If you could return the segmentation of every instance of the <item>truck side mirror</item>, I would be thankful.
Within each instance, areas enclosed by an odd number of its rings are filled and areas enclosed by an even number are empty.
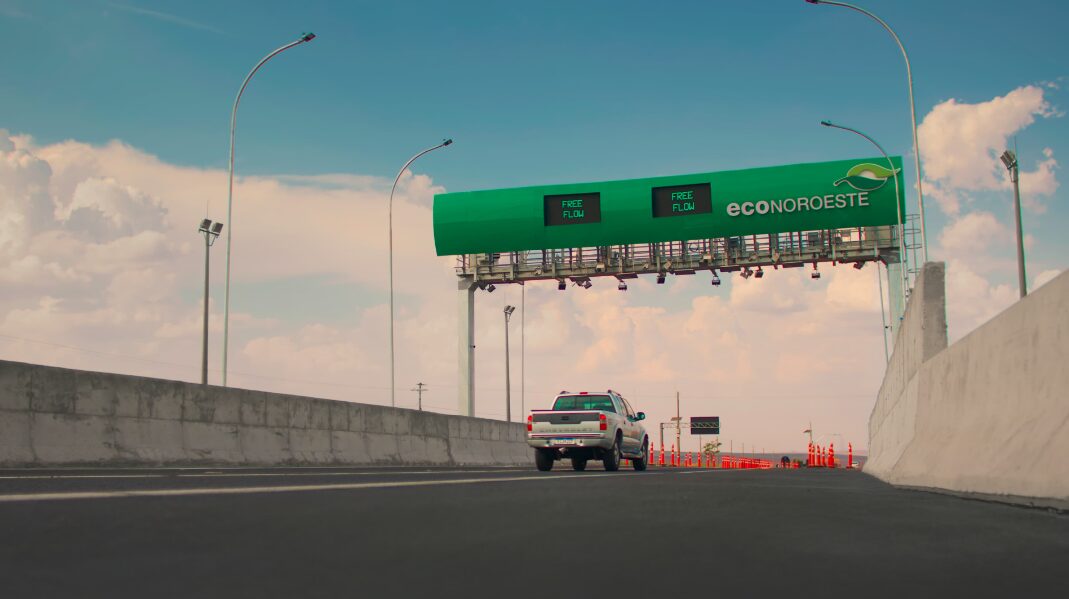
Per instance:
[[[639,420],[640,421],[645,419],[646,417],[645,413],[643,412],[638,412],[637,415],[637,420]]]

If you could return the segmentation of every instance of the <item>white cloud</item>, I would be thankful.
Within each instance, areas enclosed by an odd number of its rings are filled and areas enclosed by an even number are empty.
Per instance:
[[[943,251],[941,255],[951,254],[955,256],[962,254],[974,254],[988,250],[993,243],[1006,242],[1011,238],[1009,229],[997,220],[992,213],[980,211],[968,213],[957,219],[950,222],[942,231],[939,237],[939,241]]]
[[[1019,293],[1015,285],[993,283],[973,270],[966,262],[955,259],[949,259],[946,266],[946,285],[948,333],[951,343],[959,339],[1009,306],[1018,299]]]
[[[77,185],[70,203],[62,210],[64,228],[94,241],[109,241],[132,235],[136,232],[165,229],[167,225],[165,221],[166,210],[156,201],[133,187],[121,185],[112,178],[90,178]]]
[[[973,104],[951,99],[935,106],[917,128],[923,162],[926,189],[948,215],[958,215],[967,192],[1005,190],[1010,188],[1008,174],[998,158],[1010,145],[1010,137],[1035,122],[1036,117],[1049,118],[1059,115],[1045,98],[1044,86],[1030,85],[1015,89],[1004,96]],[[1045,148],[1043,160],[1034,162],[1035,170],[1021,170],[1022,193],[1027,196],[1026,205],[1036,211],[1043,211],[1043,205],[1036,196],[1049,196],[1056,191],[1058,184],[1054,172],[1058,165],[1050,148]],[[1028,159],[1021,157],[1022,169],[1027,168]]]
[[[724,438],[780,449],[797,445],[804,422],[834,430],[863,447],[871,403],[882,376],[883,356],[874,267],[823,266],[821,280],[810,279],[810,269],[768,269],[761,280],[725,275],[723,287],[710,287],[707,276],[669,277],[668,285],[655,285],[649,277],[629,281],[629,291],[617,292],[614,280],[596,280],[594,288],[557,291],[554,282],[526,285],[526,407],[542,406],[560,388],[621,389],[656,423],[675,415],[674,392],[680,390],[685,413],[719,415],[732,427]],[[118,141],[97,147],[73,141],[39,147],[27,136],[0,136],[0,188],[20,191],[3,197],[0,213],[21,224],[0,254],[0,280],[17,288],[0,299],[0,357],[196,381],[199,376],[203,241],[195,230],[211,197],[210,218],[224,219],[226,172],[171,165]],[[235,191],[233,274],[230,381],[233,385],[376,403],[389,403],[385,254],[386,199],[391,179],[337,173],[333,175],[238,178]],[[430,384],[424,404],[438,411],[456,411],[457,297],[452,259],[434,256],[430,200],[441,188],[425,175],[405,173],[395,199],[398,403],[414,407],[414,382]],[[503,414],[504,304],[520,305],[520,287],[501,285],[494,294],[477,293],[477,414],[495,417]],[[976,323],[1006,299],[1006,291],[964,267],[960,276],[947,276],[955,298],[969,302],[982,297],[982,306],[954,316],[956,323]],[[976,238],[990,239],[1000,228],[990,215],[965,216],[938,239],[948,248],[969,253]],[[211,367],[219,365],[224,237],[212,248]],[[305,297],[345,291],[356,297],[352,310],[342,315],[319,314],[304,305]],[[519,411],[519,318],[512,317],[513,412]],[[301,290],[254,314],[253,306],[271,292],[254,291],[267,283],[272,289]],[[330,286],[308,281],[316,276],[330,281]],[[11,339],[46,340],[51,346]]]

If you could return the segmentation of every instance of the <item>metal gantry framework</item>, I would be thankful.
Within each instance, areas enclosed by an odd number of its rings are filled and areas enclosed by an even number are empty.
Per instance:
[[[463,255],[457,257],[456,269],[459,297],[459,387],[458,408],[462,415],[474,415],[474,292],[481,289],[492,292],[499,284],[523,284],[528,281],[556,280],[561,291],[570,285],[590,288],[593,279],[611,277],[617,279],[620,290],[626,289],[626,281],[644,275],[654,276],[659,284],[665,282],[668,276],[695,275],[702,271],[709,272],[711,285],[720,285],[720,273],[737,273],[746,278],[760,278],[772,270],[810,267],[812,278],[819,278],[819,264],[850,264],[859,269],[869,262],[885,265],[888,270],[888,292],[892,331],[896,331],[908,297],[908,290],[903,290],[902,268],[911,273],[917,269],[909,264],[918,246],[911,225],[901,228],[912,242],[900,243],[901,232],[897,226],[863,227],[653,243]]]

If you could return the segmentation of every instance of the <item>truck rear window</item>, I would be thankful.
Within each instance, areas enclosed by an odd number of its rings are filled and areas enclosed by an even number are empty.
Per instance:
[[[583,395],[581,396],[565,396],[557,398],[553,406],[553,411],[586,410],[597,410],[615,413],[616,411],[610,397],[606,395]]]

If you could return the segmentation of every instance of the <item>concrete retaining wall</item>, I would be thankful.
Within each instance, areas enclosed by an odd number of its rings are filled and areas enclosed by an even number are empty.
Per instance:
[[[945,312],[944,272],[942,264],[925,264],[896,341],[896,347],[870,419],[870,456],[864,470],[893,484],[946,490],[1063,507],[1069,505],[1069,272],[1061,275],[951,346],[947,347]]]
[[[533,462],[533,453],[526,444],[524,425],[419,411],[196,384],[0,361],[0,466],[107,465],[182,465],[215,464],[276,465],[296,464],[399,465],[527,465]]]

